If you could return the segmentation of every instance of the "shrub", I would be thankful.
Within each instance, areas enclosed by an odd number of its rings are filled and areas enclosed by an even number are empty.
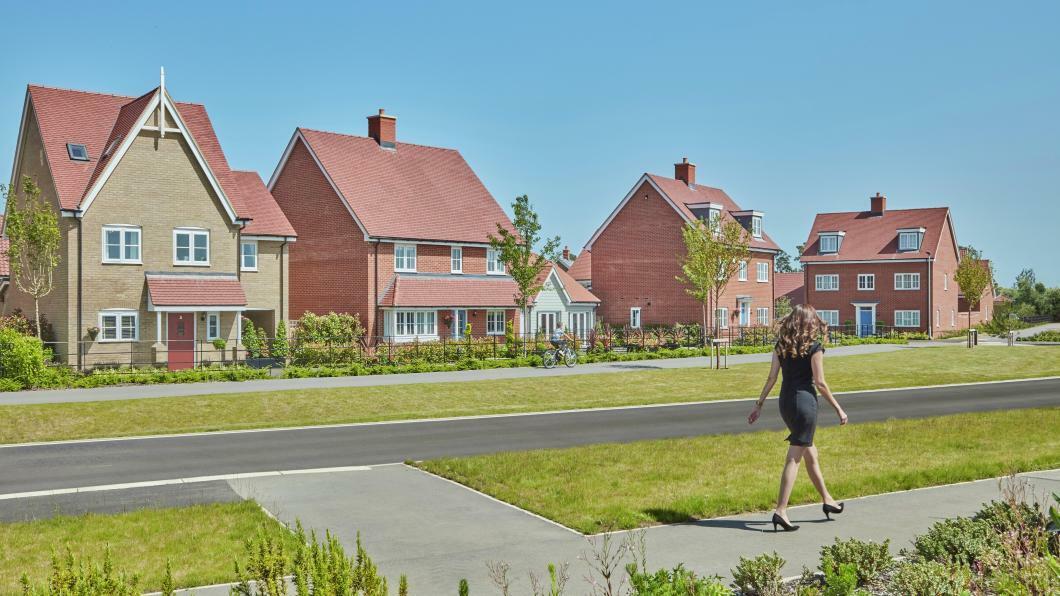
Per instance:
[[[630,592],[631,596],[730,596],[732,592],[720,580],[717,576],[701,578],[680,563],[672,570],[661,569],[653,574],[637,570],[636,565],[632,563],[627,569],[629,574]]]
[[[783,592],[783,579],[780,571],[786,561],[775,552],[771,555],[763,554],[750,560],[741,556],[736,568],[732,570],[733,586],[743,594],[757,596],[780,596]]]
[[[1015,503],[994,500],[987,504],[978,512],[974,515],[972,519],[986,524],[997,533],[1003,533],[1022,529],[1026,527],[1039,527],[1044,525],[1045,519],[1039,510],[1023,502]]]
[[[136,589],[139,579],[136,575],[129,575],[122,571],[115,570],[112,562],[110,550],[108,546],[104,551],[102,564],[95,564],[89,560],[76,561],[68,547],[62,560],[55,552],[52,556],[49,576],[46,585],[32,585],[27,575],[23,574],[21,578],[22,589],[24,596],[133,596],[141,593]]]
[[[257,329],[251,320],[247,319],[243,319],[242,323],[243,327],[242,336],[242,342],[247,352],[248,357],[254,358],[258,358],[262,356],[262,341]]]
[[[222,351],[226,349],[227,343],[226,339],[221,338],[216,338],[211,342],[213,346],[216,350]]]
[[[44,378],[46,367],[46,357],[41,341],[33,337],[24,335],[12,328],[2,328],[0,332],[0,376],[19,385],[19,389],[38,386]]]
[[[23,389],[22,384],[12,379],[6,378],[0,378],[0,392],[5,392],[18,391]]]
[[[997,551],[999,545],[997,536],[987,523],[966,518],[953,518],[934,523],[925,535],[918,536],[914,543],[915,552],[925,560],[947,564],[971,566],[984,557]]]
[[[842,563],[837,566],[829,568],[825,570],[825,585],[821,596],[852,596],[865,593],[858,589],[859,581],[859,573],[856,565],[849,563]]]
[[[889,550],[889,540],[885,540],[882,544],[861,541],[857,539],[841,540],[837,537],[833,545],[824,546],[821,550],[821,570],[827,575],[840,573],[840,568],[847,564],[851,565],[856,575],[857,585],[862,586],[866,585],[875,579],[893,563]]]
[[[898,564],[889,582],[890,593],[912,596],[936,596],[946,594],[962,594],[969,586],[971,579],[971,572],[966,566],[950,566],[934,561],[906,561]]]
[[[290,348],[287,333],[287,323],[281,320],[277,324],[273,343],[271,353],[274,358],[285,359],[290,355]]]

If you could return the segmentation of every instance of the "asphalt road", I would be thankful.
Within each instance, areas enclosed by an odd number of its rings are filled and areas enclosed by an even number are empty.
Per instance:
[[[770,400],[762,420],[752,428],[745,423],[750,404],[746,401],[631,408],[455,420],[427,421],[334,427],[31,445],[0,448],[0,494],[224,474],[377,464],[504,451],[711,434],[783,429],[774,400]],[[917,418],[978,411],[1060,406],[1060,379],[845,394],[839,397],[853,423],[896,418]],[[834,415],[823,408],[820,421],[822,426],[836,424]]]

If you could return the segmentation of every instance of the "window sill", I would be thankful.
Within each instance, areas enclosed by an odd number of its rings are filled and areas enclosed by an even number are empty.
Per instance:
[[[107,265],[125,265],[142,266],[144,262],[140,261],[113,261],[103,260],[100,264]]]
[[[260,270],[257,268],[241,268],[240,271],[243,272],[257,272]]]
[[[503,336],[506,334],[503,332],[491,332],[487,331],[486,335],[495,337],[499,336]]]
[[[101,339],[97,338],[94,343],[135,343],[141,341],[137,338],[133,339]]]
[[[411,335],[389,336],[385,338],[396,343],[411,343],[417,340],[421,342],[430,341],[439,341],[439,336],[436,334],[432,335]]]
[[[174,262],[172,266],[181,267],[210,267],[210,263],[202,263],[180,262]]]
[[[395,267],[394,272],[397,273],[416,273],[419,272],[415,269],[396,269]]]
[[[487,271],[486,275],[497,276],[503,276],[507,274],[504,272],[489,272]]]

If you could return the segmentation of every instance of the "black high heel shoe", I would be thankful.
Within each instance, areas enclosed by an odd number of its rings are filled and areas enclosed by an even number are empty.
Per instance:
[[[845,507],[845,503],[841,503],[837,506],[830,505],[826,503],[822,505],[823,514],[824,513],[827,519],[831,520],[830,514],[839,514],[843,513]]]
[[[774,513],[772,519],[773,529],[774,527],[774,532],[777,532],[777,527],[779,526],[783,527],[785,532],[795,531],[799,529],[799,526],[791,524],[786,521],[781,517],[778,514]]]

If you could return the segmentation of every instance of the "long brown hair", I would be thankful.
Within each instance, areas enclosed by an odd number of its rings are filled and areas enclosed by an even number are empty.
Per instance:
[[[777,355],[784,358],[793,358],[805,356],[821,335],[827,332],[827,324],[818,316],[816,310],[810,305],[796,305],[790,314],[779,321],[777,333],[778,338],[775,348]]]

